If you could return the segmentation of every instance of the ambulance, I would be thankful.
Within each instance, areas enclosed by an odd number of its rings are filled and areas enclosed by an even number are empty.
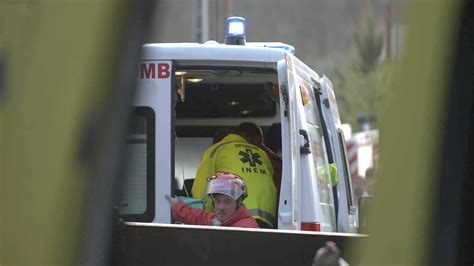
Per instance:
[[[127,141],[129,151],[127,172],[121,183],[121,194],[117,206],[119,214],[126,222],[175,226],[165,195],[183,195],[190,198],[193,179],[205,149],[211,146],[214,134],[222,128],[233,129],[243,122],[252,122],[260,126],[264,132],[274,124],[281,124],[281,140],[282,174],[278,203],[276,231],[281,230],[357,233],[357,224],[354,220],[354,205],[343,135],[339,127],[341,123],[331,82],[328,77],[320,75],[297,58],[293,46],[278,42],[262,43],[247,42],[245,18],[237,17],[227,18],[226,43],[211,41],[203,43],[151,43],[143,46],[131,126]]]

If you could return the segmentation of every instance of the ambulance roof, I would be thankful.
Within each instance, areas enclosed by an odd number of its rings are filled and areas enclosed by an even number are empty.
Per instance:
[[[281,48],[257,47],[249,45],[227,45],[211,41],[204,44],[194,43],[157,43],[145,44],[143,47],[143,54],[142,59],[147,60],[211,60],[234,61],[270,62],[275,63],[280,60],[285,58],[285,50]]]

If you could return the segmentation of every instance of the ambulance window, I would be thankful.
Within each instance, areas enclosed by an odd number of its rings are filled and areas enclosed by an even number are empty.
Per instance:
[[[306,104],[304,105],[304,109],[306,118],[309,123],[317,125],[321,125],[321,124],[318,117],[317,118],[318,113],[313,111],[316,107],[316,101],[314,93],[311,88],[312,88],[305,80],[301,80],[300,91],[303,99],[304,96],[305,98]]]
[[[330,193],[332,193],[332,185],[330,175],[330,165],[326,155],[325,141],[324,141],[320,127],[315,126],[311,126],[309,132],[310,138],[312,143],[311,148],[311,152],[313,159],[314,164],[317,170],[317,174],[319,189],[324,193],[320,193],[320,202],[326,204],[333,204],[332,199]]]
[[[320,119],[315,95],[311,85],[306,80],[299,78],[300,85],[299,87],[301,95],[301,98],[303,102],[306,121],[309,127],[310,131],[309,131],[312,142],[313,142],[311,146],[312,150],[311,153],[313,157],[314,163],[318,170],[320,189],[325,192],[326,190],[331,191],[331,181],[329,167],[329,162],[327,156],[326,147],[322,130],[322,124]],[[331,203],[329,196],[324,193],[320,193],[320,201],[327,204]]]
[[[348,166],[346,162],[348,161],[347,158],[345,138],[343,133],[342,130],[338,129],[338,133],[337,131],[338,137],[340,150],[341,154],[343,157],[343,166],[341,170],[343,171],[345,181],[346,185],[346,194],[347,192],[346,199],[347,197],[349,212],[351,206],[355,206],[354,201],[354,199],[352,191],[352,187],[350,171]]]
[[[121,187],[120,192],[119,202],[117,206],[119,214],[124,217],[125,220],[130,221],[151,222],[154,217],[154,150],[155,142],[154,138],[155,134],[155,115],[153,109],[146,107],[136,107],[131,120],[131,126],[126,140],[128,153],[126,169],[126,173],[120,183]]]
[[[244,117],[274,117],[277,112],[275,90],[275,86],[278,77],[273,69],[249,69],[245,68],[241,69],[225,69],[218,68],[214,69],[186,69],[186,75],[184,87],[184,97],[180,96],[183,101],[178,101],[176,105],[176,118],[210,118],[231,117],[235,118]]]
[[[178,118],[204,118],[227,117],[273,117],[276,113],[276,106],[273,91],[267,92],[264,88],[264,84],[195,84],[191,85],[186,85],[186,102],[178,102],[176,109]]]

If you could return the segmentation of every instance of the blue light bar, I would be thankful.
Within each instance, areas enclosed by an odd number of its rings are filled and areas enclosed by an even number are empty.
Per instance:
[[[228,17],[226,23],[226,32],[225,39],[226,37],[225,43],[227,44],[238,45],[245,45],[246,33],[246,21],[244,18],[240,17]]]
[[[226,23],[226,37],[235,37],[239,36],[241,37],[245,37],[245,31],[246,21],[244,18],[240,17],[228,17]]]

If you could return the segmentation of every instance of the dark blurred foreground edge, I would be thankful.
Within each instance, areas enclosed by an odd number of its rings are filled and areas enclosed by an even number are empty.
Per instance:
[[[83,237],[80,256],[78,260],[80,265],[104,265],[110,262],[110,252],[112,244],[115,215],[114,211],[115,199],[119,192],[119,181],[125,171],[124,163],[127,159],[126,147],[122,141],[126,135],[130,118],[130,108],[136,85],[137,67],[141,53],[141,48],[146,39],[150,25],[153,11],[159,0],[144,0],[140,1],[124,1],[120,2],[125,8],[122,31],[118,35],[116,62],[113,72],[114,78],[111,84],[112,88],[108,100],[104,105],[104,111],[98,118],[94,118],[91,123],[85,125],[80,157],[92,177],[90,182],[85,225],[83,231]]]
[[[453,54],[453,59],[447,100],[445,132],[438,185],[438,196],[437,201],[434,205],[434,217],[430,255],[430,265],[474,265],[473,222],[473,210],[472,201],[474,173],[473,169],[474,131],[474,117],[473,102],[474,80],[474,2],[465,0],[459,19]]]
[[[327,240],[335,242],[342,252],[342,256],[347,262],[351,259],[344,257],[344,250],[347,245],[358,245],[367,238],[366,236],[331,233],[313,233],[309,234],[280,232],[266,230],[261,232],[237,230],[220,230],[185,226],[135,225],[118,223],[112,265],[185,265],[207,264],[230,265],[311,265],[314,256],[318,248],[323,247]]]

